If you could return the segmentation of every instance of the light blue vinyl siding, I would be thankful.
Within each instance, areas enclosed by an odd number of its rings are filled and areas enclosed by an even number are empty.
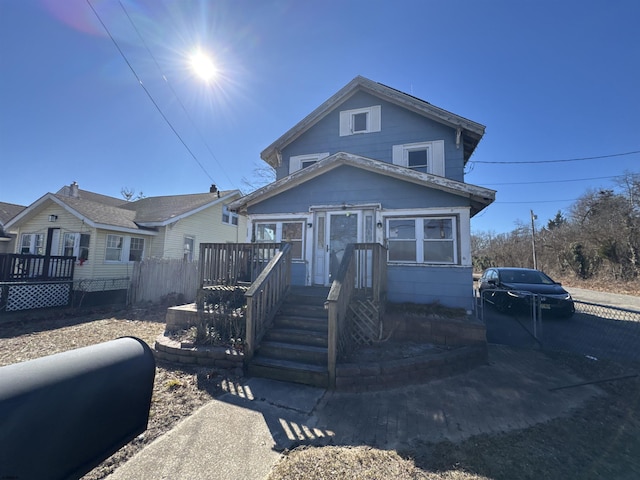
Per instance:
[[[305,261],[293,261],[291,267],[291,285],[303,286],[306,284],[307,270],[308,263]]]
[[[358,92],[331,112],[284,149],[282,153],[282,165],[276,169],[277,179],[283,178],[289,174],[289,157],[299,155],[326,152],[333,154],[341,151],[392,163],[392,145],[441,140],[445,142],[446,177],[463,182],[463,147],[456,148],[455,142],[456,134],[455,129],[390,103],[364,92]],[[343,136],[339,136],[339,111],[368,107],[381,104],[381,132],[376,132]]]
[[[264,213],[275,214],[284,212],[299,213],[309,212],[309,205],[333,205],[369,203],[380,203],[384,209],[427,208],[469,206],[469,201],[463,197],[438,190],[409,183],[349,166],[341,166],[322,175],[305,182],[302,186],[294,188],[261,202],[249,208],[249,214]]]
[[[473,310],[473,280],[471,267],[431,266],[414,266],[388,265],[387,286],[388,290],[387,295],[388,301],[395,303],[408,303],[424,304],[436,302],[449,307],[463,308],[467,310]]]

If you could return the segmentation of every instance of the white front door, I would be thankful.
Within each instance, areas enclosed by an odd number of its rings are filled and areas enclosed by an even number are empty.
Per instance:
[[[314,237],[313,284],[329,286],[334,278],[344,255],[346,247],[351,243],[373,242],[375,237],[374,232],[374,210],[368,209],[361,210],[332,210],[316,212]]]

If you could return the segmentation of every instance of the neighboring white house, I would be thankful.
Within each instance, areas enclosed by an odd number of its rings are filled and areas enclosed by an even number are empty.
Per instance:
[[[75,181],[54,193],[47,193],[5,223],[5,230],[16,237],[14,253],[77,257],[73,280],[127,277],[131,275],[133,262],[153,258],[197,260],[200,243],[236,242],[246,236],[246,220],[228,211],[226,205],[241,196],[240,190],[219,191],[213,185],[208,193],[152,197],[129,201],[80,189]]]

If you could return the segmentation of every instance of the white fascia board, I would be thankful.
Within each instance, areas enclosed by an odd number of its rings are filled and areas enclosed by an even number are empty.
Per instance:
[[[94,224],[94,228],[114,232],[125,233],[137,235],[141,236],[143,235],[150,236],[154,236],[158,235],[158,232],[149,230],[141,229],[134,229],[125,227],[121,227],[105,224]]]
[[[298,186],[339,166],[346,165],[352,166],[390,177],[409,182],[428,188],[434,188],[460,196],[473,199],[483,204],[488,205],[494,201],[496,192],[493,190],[431,174],[427,174],[385,162],[343,152],[338,152],[306,168],[295,172],[277,181],[263,187],[244,197],[230,204],[230,208],[235,210],[247,208],[255,203],[265,200],[290,189]]]
[[[7,230],[26,217],[30,216],[36,209],[44,204],[48,200],[52,200],[56,198],[51,193],[47,193],[34,202],[17,215],[8,221],[5,225],[5,230]]]

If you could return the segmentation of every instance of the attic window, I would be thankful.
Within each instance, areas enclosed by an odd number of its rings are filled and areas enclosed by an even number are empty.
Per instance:
[[[358,134],[377,132],[381,130],[381,105],[357,109],[340,111],[340,136],[346,136]]]
[[[445,176],[444,140],[438,140],[436,141],[415,143],[392,146],[392,156],[394,164],[406,167],[419,172],[432,174],[441,176]]]
[[[330,155],[328,151],[323,153],[318,153],[302,155],[294,156],[290,156],[289,167],[289,172],[290,174],[294,172],[308,167],[316,163],[320,160]]]

